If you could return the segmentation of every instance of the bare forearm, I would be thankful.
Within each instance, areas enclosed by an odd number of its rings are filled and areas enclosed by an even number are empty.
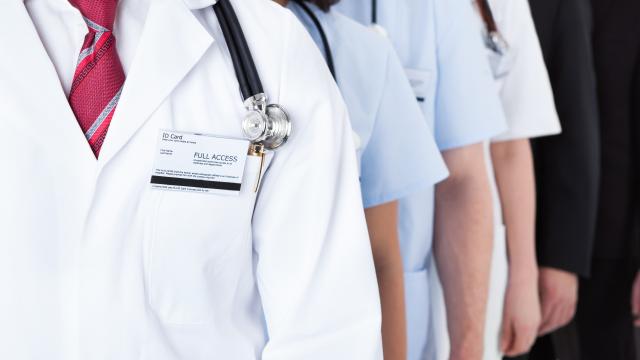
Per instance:
[[[406,350],[406,331],[405,308],[403,277],[402,267],[398,266],[388,267],[376,265],[376,269],[380,294],[382,313],[382,331],[384,355],[384,360],[405,360],[407,355]]]
[[[452,159],[451,154],[444,154],[452,176],[436,187],[436,203],[434,245],[437,264],[444,290],[451,347],[451,358],[474,360],[482,357],[483,337],[492,247],[492,213],[491,198],[481,145],[476,145],[472,153],[457,159]],[[458,172],[455,168],[464,169]]]
[[[501,202],[504,223],[506,227],[508,254],[509,258],[509,273],[511,281],[517,280],[534,281],[537,274],[535,252],[535,183],[532,157],[530,145],[528,140],[524,139],[496,143],[491,145],[491,151],[495,175]]]
[[[365,211],[371,242],[379,288],[382,312],[382,331],[384,355],[385,360],[405,360],[407,355],[406,345],[407,341],[406,336],[405,301],[404,297],[403,270],[397,231],[397,202],[393,202],[367,209]]]

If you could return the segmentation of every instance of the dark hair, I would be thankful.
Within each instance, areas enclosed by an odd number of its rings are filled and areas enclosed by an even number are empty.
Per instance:
[[[339,2],[341,0],[307,0],[310,2],[316,5],[322,10],[326,12],[330,10],[331,6],[332,6]]]

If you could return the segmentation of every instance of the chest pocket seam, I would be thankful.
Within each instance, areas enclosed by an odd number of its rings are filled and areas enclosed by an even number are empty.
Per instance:
[[[231,253],[239,251],[242,256],[244,247],[247,251],[246,258],[252,259],[253,249],[251,238],[251,225],[259,193],[253,191],[260,163],[249,155],[243,178],[242,189],[240,195],[195,194],[161,191],[156,200],[152,202],[153,206],[147,238],[148,263],[146,268],[148,285],[146,298],[151,309],[163,324],[175,326],[200,326],[210,324],[215,317],[215,300],[210,289],[215,287],[217,293],[225,293],[224,287],[216,287],[216,279],[233,283],[238,280],[224,278],[234,273],[233,269],[222,275],[222,265],[233,264],[235,260],[230,262]],[[184,201],[186,205],[202,205],[197,208],[204,211],[211,210],[211,215],[196,214],[197,210],[190,210],[186,213],[208,223],[199,227],[200,231],[191,229],[198,226],[197,222],[190,226],[191,217],[184,218],[186,212],[179,213],[174,210],[177,206],[167,209],[169,196],[173,197],[172,201],[177,203]],[[180,238],[168,223],[174,218],[181,218],[176,225],[187,232],[190,237]],[[263,182],[271,163],[272,155],[265,159],[262,171]],[[236,219],[238,224],[225,232],[223,227],[228,226]],[[161,229],[169,230],[170,235],[163,238]],[[226,206],[233,205],[234,201],[240,201],[231,209],[224,211]],[[223,214],[222,219],[215,220],[215,214]],[[241,219],[234,217],[237,213]]]

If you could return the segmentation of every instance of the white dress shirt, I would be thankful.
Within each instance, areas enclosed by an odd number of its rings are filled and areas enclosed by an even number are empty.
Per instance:
[[[79,55],[83,45],[84,39],[88,31],[86,23],[80,11],[73,6],[68,0],[24,0],[24,3],[43,44],[56,70],[65,93],[69,95]],[[116,41],[117,51],[126,74],[132,62],[142,30],[149,5],[149,0],[119,0],[118,9],[113,31]]]

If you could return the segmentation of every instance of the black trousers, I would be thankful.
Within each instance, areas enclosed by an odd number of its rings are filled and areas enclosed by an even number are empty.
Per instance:
[[[587,280],[581,280],[580,284],[578,305],[575,319],[570,325],[538,340],[529,354],[516,359],[521,360],[636,360],[634,338],[633,317],[630,306],[631,290],[637,268],[631,260],[594,259],[592,266],[592,277]]]

